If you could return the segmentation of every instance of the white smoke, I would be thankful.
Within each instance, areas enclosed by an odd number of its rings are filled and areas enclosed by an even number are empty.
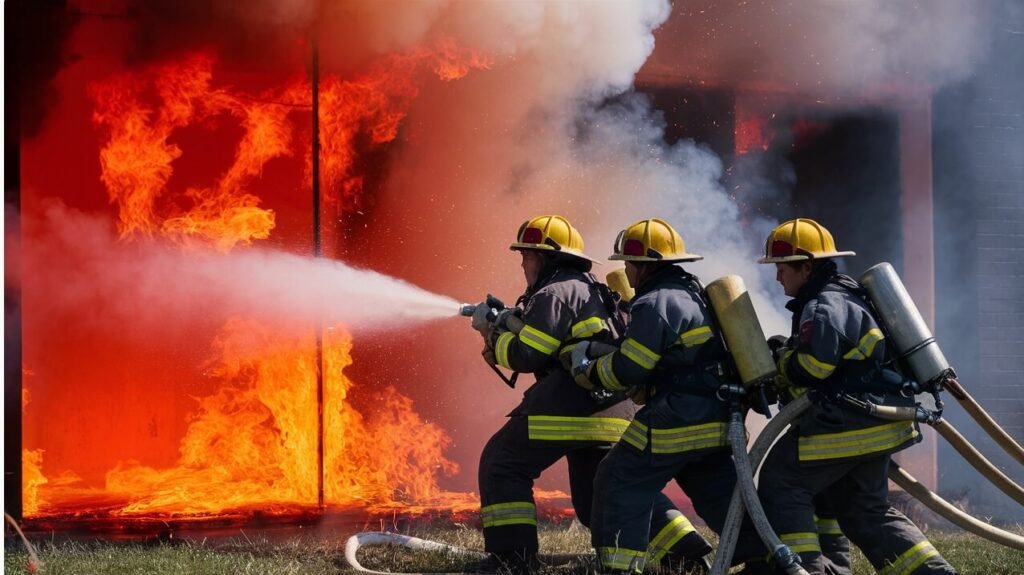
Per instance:
[[[766,322],[776,332],[787,328],[763,287],[774,272],[754,263],[768,222],[741,220],[736,204],[721,185],[722,163],[710,150],[691,140],[666,145],[663,119],[642,97],[630,92],[635,75],[654,48],[652,31],[670,15],[669,3],[658,0],[638,2],[453,2],[439,16],[436,27],[469,47],[499,54],[490,70],[474,72],[461,81],[428,87],[414,104],[408,120],[416,139],[397,150],[385,191],[375,199],[375,217],[406,234],[389,248],[401,252],[410,243],[443,242],[417,261],[401,263],[401,276],[436,280],[436,270],[457,263],[444,290],[465,290],[460,297],[479,298],[485,291],[516,290],[521,283],[515,259],[503,255],[519,224],[530,216],[546,213],[564,214],[581,230],[592,258],[606,259],[617,231],[640,218],[658,217],[669,221],[682,234],[690,249],[707,257],[690,269],[707,281],[728,273],[743,275]],[[458,236],[441,240],[426,222],[435,222]],[[374,244],[389,241],[372,231]],[[611,266],[594,269],[599,276]]]
[[[173,322],[188,324],[200,316],[206,319],[240,317],[261,321],[283,332],[303,333],[319,323],[328,327],[342,322],[351,332],[364,333],[457,315],[458,302],[373,271],[351,267],[339,262],[256,248],[237,250],[225,255],[211,250],[195,252],[151,242],[127,243],[117,240],[110,219],[83,214],[51,202],[40,220],[29,219],[22,222],[26,236],[21,250],[26,269],[20,270],[21,285],[27,296],[40,304],[40,314],[33,318],[44,323],[68,317],[127,335],[137,330],[150,336]]]

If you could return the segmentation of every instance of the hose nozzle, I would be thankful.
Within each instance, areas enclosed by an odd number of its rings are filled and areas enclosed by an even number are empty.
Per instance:
[[[459,313],[461,316],[472,317],[476,310],[477,304],[464,304],[459,305]]]

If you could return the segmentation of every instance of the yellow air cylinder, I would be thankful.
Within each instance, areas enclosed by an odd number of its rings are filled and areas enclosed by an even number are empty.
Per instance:
[[[609,287],[620,294],[622,301],[627,303],[631,301],[635,294],[634,290],[629,284],[624,268],[620,268],[609,272],[606,276],[606,282]]]
[[[728,275],[711,282],[706,288],[706,292],[713,308],[731,355],[735,363],[744,386],[748,387],[769,380],[777,375],[777,369],[749,295],[741,277],[734,275]]]

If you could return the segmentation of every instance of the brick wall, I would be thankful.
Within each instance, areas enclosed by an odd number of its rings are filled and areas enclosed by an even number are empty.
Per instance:
[[[939,92],[934,101],[934,160],[936,227],[936,335],[965,385],[983,407],[1019,442],[1024,443],[1024,55],[1024,10],[1006,5],[993,36],[991,53],[971,80]],[[965,495],[974,512],[1020,521],[1024,516],[1024,508],[980,477],[950,448],[942,444],[939,453],[939,490],[950,496]],[[952,399],[947,417],[998,466],[1019,483],[1024,483],[1024,470],[981,432]]]

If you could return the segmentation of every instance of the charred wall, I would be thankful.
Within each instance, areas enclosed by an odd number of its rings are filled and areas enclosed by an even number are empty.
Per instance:
[[[992,54],[969,81],[941,90],[934,99],[933,115],[936,281],[936,335],[966,388],[1018,442],[1024,442],[1024,285],[1021,280],[1024,275],[1024,56],[1024,6],[1004,4],[999,26],[994,29]],[[1004,519],[1024,518],[1024,509],[983,479],[948,445],[940,445],[940,487],[946,495],[966,497],[972,510]],[[994,444],[954,402],[950,402],[946,416],[999,467],[1018,482],[1024,481],[1024,470]]]

